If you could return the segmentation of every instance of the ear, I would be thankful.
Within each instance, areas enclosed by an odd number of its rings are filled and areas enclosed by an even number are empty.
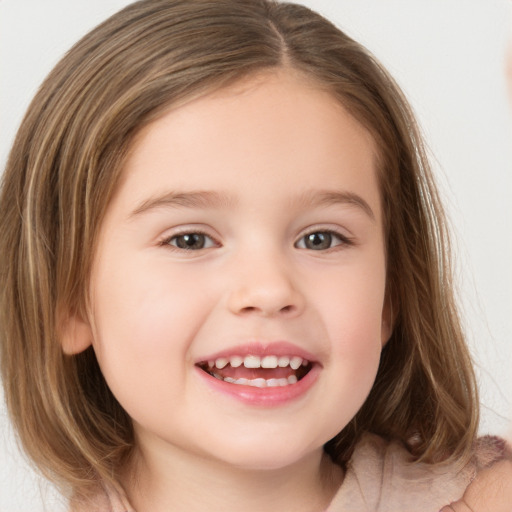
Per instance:
[[[79,313],[72,314],[68,313],[58,314],[58,334],[60,343],[65,354],[70,355],[75,355],[82,352],[92,345],[93,338],[91,326],[88,321],[83,319]]]
[[[389,340],[392,334],[396,318],[397,308],[393,306],[395,302],[388,292],[386,295],[382,313],[381,332],[381,342],[383,348]]]

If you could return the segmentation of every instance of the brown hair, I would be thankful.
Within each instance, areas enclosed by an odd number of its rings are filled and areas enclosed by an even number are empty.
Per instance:
[[[363,47],[307,7],[264,0],[141,0],[117,13],[78,42],[48,76],[34,99],[19,130],[4,173],[0,200],[1,368],[8,410],[26,451],[48,477],[81,493],[101,478],[115,483],[118,470],[132,451],[134,442],[131,420],[112,395],[101,374],[92,348],[72,357],[64,355],[59,341],[58,310],[87,316],[88,281],[98,230],[121,173],[124,159],[137,132],[175,103],[195,97],[266,69],[287,67],[300,71],[331,92],[373,136],[378,148],[378,173],[382,193],[387,244],[388,298],[395,315],[393,335],[384,349],[375,385],[368,399],[350,424],[324,447],[334,460],[344,465],[361,433],[368,431],[407,442],[419,460],[466,460],[474,438],[478,419],[476,387],[453,296],[448,241],[443,212],[414,117],[404,97],[388,74]]]

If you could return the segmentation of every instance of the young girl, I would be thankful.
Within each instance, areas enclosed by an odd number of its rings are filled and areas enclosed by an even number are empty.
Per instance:
[[[7,405],[23,446],[44,474],[70,495],[72,511],[266,510],[321,511],[434,511],[461,497],[477,472],[502,457],[501,442],[475,439],[478,411],[474,378],[452,294],[446,232],[439,198],[412,114],[399,89],[369,53],[327,21],[304,7],[261,0],[143,0],[124,9],[82,39],[54,69],[36,96],[19,131],[5,171],[0,199],[1,363]]]

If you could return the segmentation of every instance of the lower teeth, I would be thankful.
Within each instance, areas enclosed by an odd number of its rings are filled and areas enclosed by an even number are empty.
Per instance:
[[[287,378],[271,379],[265,379],[261,378],[253,379],[247,379],[243,378],[235,379],[228,377],[223,378],[223,377],[213,372],[213,376],[218,379],[232,384],[249,386],[262,388],[265,387],[282,387],[294,384],[298,382],[296,375],[291,375]]]

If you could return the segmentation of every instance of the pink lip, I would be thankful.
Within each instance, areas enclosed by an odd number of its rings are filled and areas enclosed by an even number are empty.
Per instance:
[[[317,362],[317,358],[309,352],[291,343],[283,341],[269,343],[255,342],[239,345],[235,347],[214,353],[207,356],[196,361],[197,364],[206,361],[211,361],[220,358],[229,358],[233,356],[242,356],[251,355],[263,357],[267,355],[284,356],[297,356],[312,362]]]
[[[195,368],[200,378],[213,390],[236,399],[251,406],[270,407],[276,407],[284,405],[304,396],[316,381],[321,371],[322,366],[313,354],[288,342],[281,341],[269,343],[254,342],[241,345],[211,354],[197,361]],[[214,377],[200,368],[198,364],[220,358],[229,358],[233,356],[245,356],[252,355],[263,357],[267,355],[284,356],[297,356],[312,363],[312,369],[301,379],[297,383],[282,387],[270,387],[260,388],[251,386],[229,383]]]
[[[297,399],[306,394],[316,381],[320,373],[321,369],[320,365],[314,364],[311,370],[300,380],[296,383],[283,387],[275,387],[259,388],[251,386],[241,385],[228,383],[214,377],[196,366],[195,369],[199,375],[209,387],[215,391],[232,397],[248,405],[266,407],[275,407],[282,406]]]

